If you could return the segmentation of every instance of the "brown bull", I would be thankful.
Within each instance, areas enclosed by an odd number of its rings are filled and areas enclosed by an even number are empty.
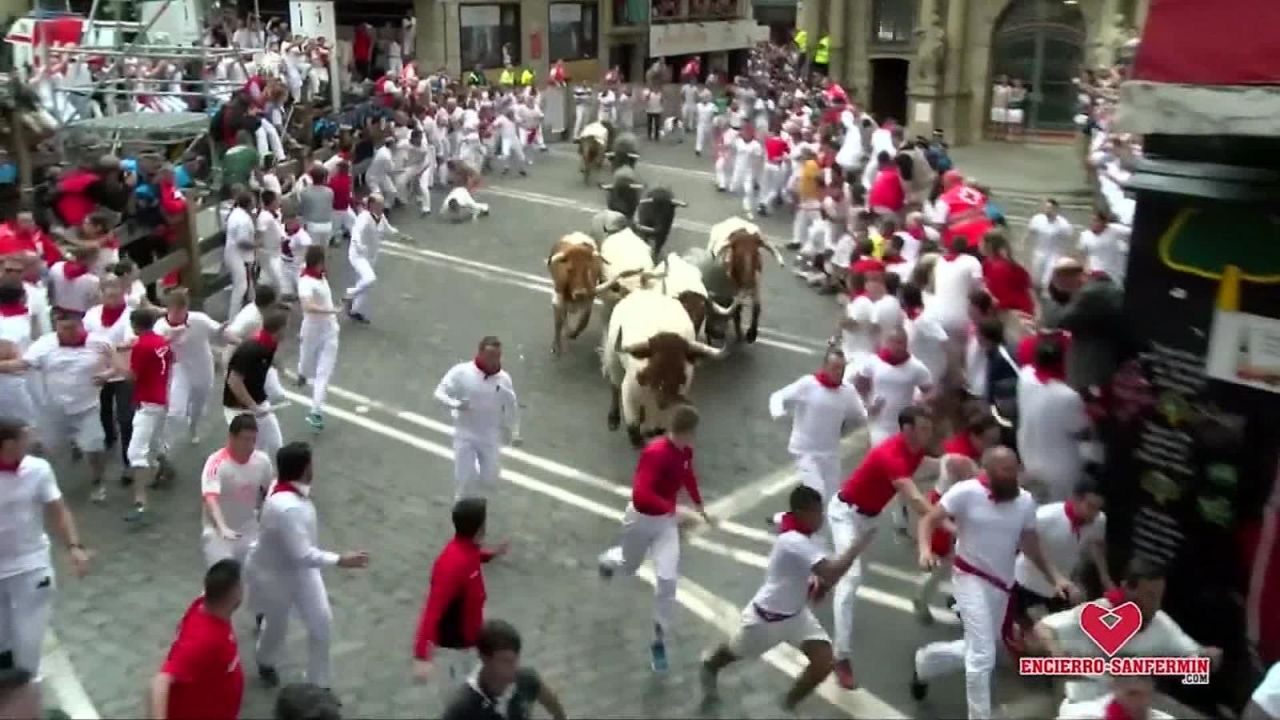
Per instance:
[[[742,305],[750,303],[751,317],[745,336],[746,343],[754,343],[757,337],[762,307],[760,296],[760,278],[763,268],[763,251],[768,250],[774,255],[781,267],[786,265],[779,249],[761,236],[759,232],[746,229],[738,229],[729,234],[727,241],[720,250],[719,259],[724,265],[726,274],[733,288],[735,306],[733,316],[735,335],[740,342],[745,338],[742,328]]]
[[[651,437],[665,432],[665,421],[671,408],[681,404],[688,404],[687,393],[691,384],[694,363],[701,359],[718,356],[715,350],[695,340],[689,340],[674,332],[659,332],[648,340],[621,348],[622,352],[643,363],[634,370],[634,382],[641,392],[646,391],[652,405],[652,415],[646,412],[644,403],[632,410],[638,411],[638,415],[620,411],[619,402],[623,394],[629,395],[633,392],[625,379],[621,388],[614,388],[608,426],[616,428],[621,415],[625,415],[629,440],[639,448],[646,435]],[[643,425],[648,427],[648,433],[642,431]]]
[[[609,283],[601,281],[606,262],[600,255],[593,240],[579,232],[561,238],[555,243],[548,258],[547,263],[554,289],[553,302],[554,326],[553,353],[558,354],[562,351],[562,329],[570,313],[578,315],[576,323],[567,336],[573,340],[588,326],[596,294],[605,290]]]

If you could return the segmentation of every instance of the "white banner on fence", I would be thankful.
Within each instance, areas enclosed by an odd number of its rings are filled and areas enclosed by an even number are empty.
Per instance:
[[[543,90],[545,111],[545,123],[550,134],[564,133],[567,129],[568,115],[568,96],[567,89],[563,87],[548,87]]]
[[[334,3],[332,0],[293,0],[289,3],[291,32],[306,37],[324,37],[332,48],[336,42],[336,23]]]
[[[649,30],[649,57],[659,57],[731,50],[750,47],[768,38],[768,27],[759,25],[753,20],[736,20],[713,22],[690,22],[652,25]]]

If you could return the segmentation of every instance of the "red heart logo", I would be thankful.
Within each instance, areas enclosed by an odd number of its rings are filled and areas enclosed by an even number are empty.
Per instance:
[[[1109,608],[1095,601],[1083,605],[1079,619],[1080,629],[1109,657],[1115,655],[1142,627],[1142,613],[1136,604],[1130,601],[1113,608]]]

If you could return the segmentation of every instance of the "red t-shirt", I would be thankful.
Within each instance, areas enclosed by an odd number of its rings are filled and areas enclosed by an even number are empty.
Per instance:
[[[695,473],[692,467],[692,448],[678,448],[665,436],[650,442],[643,450],[638,461],[633,480],[632,504],[639,513],[652,516],[662,516],[675,512],[677,495],[681,487],[685,488],[691,500],[699,506],[702,502]]]
[[[133,398],[135,407],[144,403],[168,406],[168,388],[172,355],[168,341],[153,331],[147,331],[140,334],[130,354],[130,369],[134,376],[134,389]]]
[[[328,180],[328,185],[333,194],[333,209],[345,211],[350,207],[352,194],[352,177],[348,174],[336,174]]]
[[[962,431],[945,440],[943,447],[943,454],[950,454],[961,455],[976,461],[981,459],[981,454],[967,431]]]
[[[176,638],[160,671],[173,678],[168,700],[167,717],[171,720],[235,720],[239,716],[243,693],[244,679],[234,631],[230,623],[205,611],[203,596],[194,600],[179,623]]]
[[[1027,270],[1014,261],[1000,257],[988,257],[983,260],[983,275],[988,290],[1000,309],[1019,311],[1032,316],[1035,311],[1031,278]]]
[[[902,184],[899,172],[896,167],[891,167],[879,170],[876,174],[867,197],[867,203],[870,208],[883,208],[895,212],[901,210],[905,202],[905,190]]]
[[[876,515],[891,501],[896,492],[893,482],[899,478],[911,478],[925,457],[925,450],[913,451],[902,434],[898,433],[871,449],[845,483],[838,494],[841,500],[856,507],[865,514]]]

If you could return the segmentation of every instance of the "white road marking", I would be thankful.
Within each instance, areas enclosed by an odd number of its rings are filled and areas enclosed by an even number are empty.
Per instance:
[[[630,500],[631,487],[516,448],[505,446],[499,451],[506,457],[543,471],[605,492],[622,500]],[[412,425],[450,437],[454,435],[454,426],[414,412],[397,408],[361,394],[330,384],[327,392],[355,404],[355,412],[364,415],[371,408]],[[749,527],[729,520],[735,514],[726,510],[745,500],[732,500],[744,491],[760,498],[753,506],[765,501],[759,490],[762,481],[757,481],[707,506],[708,513],[716,522],[715,528],[730,534],[772,545],[773,535],[764,530]],[[764,567],[766,556],[737,549],[702,537],[709,529],[704,525],[699,525],[687,534],[690,542],[711,552],[755,567]],[[864,563],[864,567],[872,573],[917,586],[922,581],[922,575],[878,563]],[[768,483],[778,483],[781,477],[783,490],[794,485],[792,466],[785,466],[766,476]],[[884,593],[893,600],[885,602],[870,596],[869,601],[907,612],[913,611],[908,600]],[[698,518],[696,513],[682,506],[678,509],[683,516]],[[855,435],[845,439],[845,451],[855,444]],[[284,375],[290,379],[297,379],[293,372],[285,371]],[[730,504],[720,505],[724,500],[731,500]],[[723,509],[714,512],[715,506]]]
[[[766,476],[741,487],[707,506],[707,512],[714,518],[726,518],[735,517],[796,485],[794,465],[788,465]],[[859,445],[867,444],[865,431],[860,430],[841,439],[840,450],[842,457]]]
[[[681,578],[677,600],[689,610],[727,635],[736,630],[739,607],[719,597],[686,578]],[[517,471],[503,468],[500,474],[501,478],[519,487],[545,496],[615,522],[621,522],[624,512]],[[855,694],[842,691],[829,679],[819,691],[822,697],[857,718],[906,718],[901,712],[865,689]],[[453,461],[453,451],[449,448],[340,408],[330,406],[325,409],[328,415],[443,459]],[[775,648],[762,659],[793,679],[798,676],[807,662],[799,651],[789,646]],[[646,566],[636,574],[650,585],[656,585],[656,578]],[[298,403],[310,401],[305,396],[286,390],[284,395]]]
[[[101,717],[84,688],[69,657],[52,630],[47,630],[43,641],[41,665],[42,671],[41,687],[50,692],[58,708],[75,720],[100,720]]]
[[[499,282],[537,292],[551,293],[551,281],[547,278],[431,250],[422,249],[386,240],[382,246],[382,252],[391,256],[446,268],[494,282]],[[819,356],[824,352],[816,347],[800,345],[786,339],[775,339],[783,336],[775,330],[762,327],[757,338],[757,344],[809,356]],[[798,336],[786,335],[793,338]],[[811,343],[816,341],[804,340]]]

